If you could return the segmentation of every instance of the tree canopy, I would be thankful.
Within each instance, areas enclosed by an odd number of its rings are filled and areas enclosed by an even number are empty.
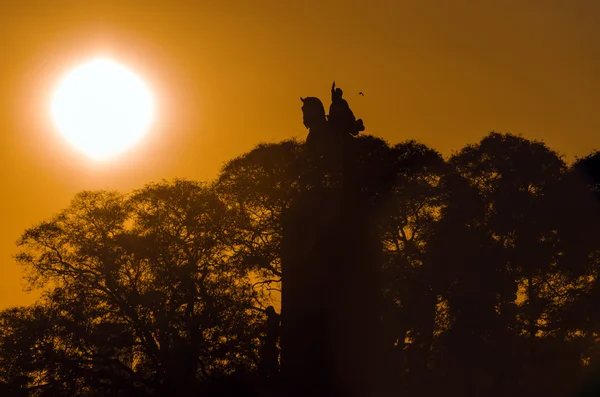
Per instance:
[[[77,194],[65,210],[23,232],[16,261],[25,268],[30,287],[44,290],[43,297],[33,306],[10,308],[0,312],[0,394],[24,396],[109,396],[196,395],[225,392],[241,382],[260,389],[259,361],[266,328],[266,308],[272,304],[279,312],[282,283],[286,284],[282,267],[283,218],[295,198],[307,191],[335,188],[337,181],[333,168],[317,177],[313,170],[325,166],[309,156],[303,143],[292,140],[259,146],[226,164],[212,183],[177,180],[150,184],[134,192],[86,191]],[[378,263],[371,264],[381,278],[377,309],[383,349],[377,360],[392,394],[488,396],[574,395],[598,362],[600,241],[597,224],[600,219],[600,155],[597,151],[570,164],[542,142],[494,132],[446,158],[434,149],[412,140],[393,145],[368,135],[355,138],[353,182],[362,195],[380,208],[370,221],[381,247]],[[319,270],[307,265],[308,277]]]

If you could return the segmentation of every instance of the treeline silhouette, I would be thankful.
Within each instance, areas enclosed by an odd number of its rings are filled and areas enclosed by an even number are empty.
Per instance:
[[[278,328],[281,287],[287,285],[281,259],[286,255],[285,217],[298,195],[333,187],[339,180],[303,143],[291,140],[275,144],[263,144],[226,164],[216,180],[207,184],[185,180],[155,183],[128,194],[108,191],[83,191],[59,214],[23,232],[16,261],[25,268],[29,285],[45,292],[35,305],[5,309],[0,314],[0,396],[285,396],[304,380],[281,381],[279,359],[285,359],[286,347],[280,344]],[[377,260],[369,265],[379,277],[377,296],[355,285],[343,295],[351,300],[326,307],[352,315],[353,304],[373,302],[360,308],[373,323],[364,326],[379,330],[363,341],[362,351],[373,349],[368,366],[376,369],[387,396],[572,396],[591,391],[599,358],[600,306],[600,153],[594,152],[570,164],[542,142],[493,132],[447,158],[419,142],[408,141],[393,145],[367,134],[353,139],[351,190],[380,208],[363,221],[378,244]],[[320,279],[327,262],[307,263],[300,277]],[[356,244],[352,229],[336,238],[338,249],[352,251]],[[308,223],[326,216],[316,201],[301,212]],[[345,272],[342,261],[327,280],[332,290],[339,291]],[[305,290],[306,299],[315,301],[314,291]],[[301,376],[310,377],[310,367]]]

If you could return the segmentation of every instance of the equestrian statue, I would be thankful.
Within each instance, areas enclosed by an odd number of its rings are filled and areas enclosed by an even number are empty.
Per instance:
[[[300,98],[303,103],[302,109],[303,113],[303,121],[304,125],[309,131],[306,141],[306,145],[312,149],[319,149],[322,151],[329,151],[340,145],[349,138],[356,136],[365,129],[362,119],[356,119],[346,100],[343,97],[343,92],[340,88],[336,88],[335,80],[331,88],[331,103],[329,109],[329,114],[327,117],[323,104],[319,98],[313,97]]]
[[[331,103],[328,116],[321,100],[315,97],[302,98],[303,124],[309,131],[305,145],[310,170],[305,170],[305,181],[282,215],[282,237],[281,248],[283,277],[281,311],[281,373],[287,384],[292,385],[292,396],[365,397],[377,394],[376,324],[377,270],[378,256],[381,252],[380,241],[376,236],[373,205],[361,193],[362,179],[355,177],[360,166],[361,140],[356,136],[365,129],[361,119],[356,119],[341,91],[333,82],[331,89]]]

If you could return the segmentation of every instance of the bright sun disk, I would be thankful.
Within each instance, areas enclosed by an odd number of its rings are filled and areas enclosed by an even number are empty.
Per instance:
[[[59,85],[53,96],[51,104],[51,115],[59,131],[73,146],[93,159],[101,159],[110,157],[127,149],[139,141],[148,130],[153,120],[154,108],[153,97],[148,87],[138,75],[121,65],[109,59],[98,58],[77,67],[66,75]]]

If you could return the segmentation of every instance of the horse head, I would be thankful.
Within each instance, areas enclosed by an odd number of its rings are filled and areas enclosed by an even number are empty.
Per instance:
[[[313,97],[308,97],[304,98],[300,98],[303,103],[302,109],[303,113],[303,122],[306,128],[310,128],[324,125],[326,122],[326,116],[324,107],[320,99]]]

